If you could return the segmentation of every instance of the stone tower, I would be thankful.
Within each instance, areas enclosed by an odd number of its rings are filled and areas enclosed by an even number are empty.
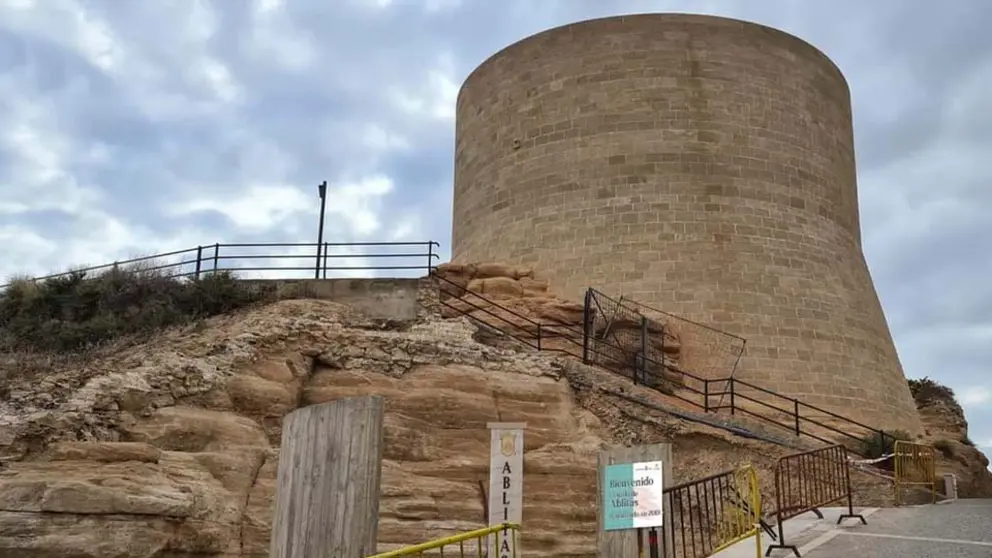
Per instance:
[[[548,30],[511,45],[489,58],[469,76],[458,95],[452,259],[534,265],[565,295],[578,299],[592,286],[747,338],[747,349],[736,376],[879,427],[920,431],[920,422],[862,252],[849,89],[842,74],[824,54],[796,37],[761,25],[710,16],[647,14],[592,20]]]

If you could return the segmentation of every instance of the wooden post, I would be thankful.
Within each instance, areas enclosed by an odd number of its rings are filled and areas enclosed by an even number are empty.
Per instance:
[[[379,395],[339,400],[295,410],[284,418],[277,478],[276,499],[270,546],[270,558],[309,558],[318,557],[359,558],[376,553],[383,439],[384,402]]]
[[[597,499],[598,557],[603,558],[613,558],[623,556],[637,556],[637,540],[638,532],[634,530],[623,530],[605,531],[603,512],[604,506],[603,497],[605,481],[605,470],[608,465],[653,461],[662,461],[664,465],[663,472],[663,482],[665,487],[673,485],[672,451],[671,444],[653,444],[630,447],[618,447],[599,452],[597,460]],[[664,501],[663,518],[666,527],[662,531],[667,548],[671,549],[672,542],[668,526],[671,519],[670,499],[666,497]]]

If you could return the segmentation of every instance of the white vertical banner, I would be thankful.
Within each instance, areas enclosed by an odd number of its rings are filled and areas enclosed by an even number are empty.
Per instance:
[[[488,518],[490,526],[508,522],[520,524],[522,519],[523,457],[524,450],[523,435],[526,423],[488,423],[491,434],[491,451]],[[521,550],[518,545],[514,554],[514,531],[504,530],[499,537],[490,536],[487,556],[491,558],[510,558],[521,555]]]

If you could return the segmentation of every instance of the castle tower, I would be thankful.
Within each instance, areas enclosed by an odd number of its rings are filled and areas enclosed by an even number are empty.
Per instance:
[[[708,16],[647,14],[586,21],[545,31],[509,46],[488,59],[469,76],[458,95],[453,233],[453,260],[534,265],[564,294],[579,301],[587,286],[626,297],[744,337],[748,346],[736,376],[881,428],[922,429],[862,252],[849,89],[839,69],[816,48],[788,34],[752,23]]]

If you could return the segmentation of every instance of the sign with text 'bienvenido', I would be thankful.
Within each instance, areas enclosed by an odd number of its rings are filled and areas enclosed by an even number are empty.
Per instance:
[[[605,468],[603,490],[603,518],[605,530],[615,530],[657,527],[663,524],[663,463],[659,461],[610,465]]]

